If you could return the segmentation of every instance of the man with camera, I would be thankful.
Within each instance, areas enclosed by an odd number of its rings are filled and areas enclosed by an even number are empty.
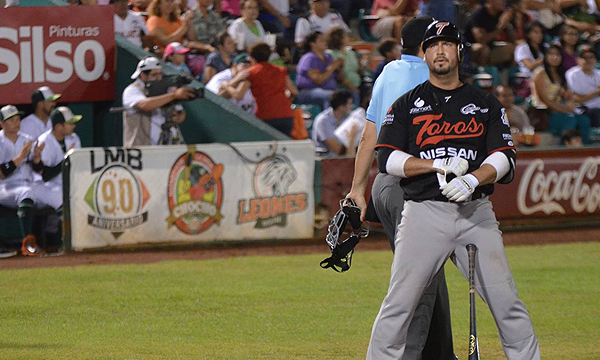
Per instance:
[[[130,78],[136,80],[124,90],[122,101],[125,111],[123,117],[123,147],[130,147],[161,144],[160,140],[163,129],[163,125],[167,120],[165,114],[171,114],[167,111],[162,110],[175,101],[184,100],[190,100],[196,97],[195,91],[187,87],[177,87],[172,91],[150,97],[150,89],[162,80],[162,68],[159,60],[154,57],[148,57],[139,62],[136,70]]]

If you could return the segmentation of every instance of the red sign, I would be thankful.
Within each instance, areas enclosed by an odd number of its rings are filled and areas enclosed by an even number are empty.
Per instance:
[[[31,103],[31,94],[40,86],[48,86],[56,93],[62,94],[61,102],[79,102],[113,100],[115,96],[115,80],[114,63],[115,51],[114,28],[114,6],[58,6],[56,7],[13,7],[0,10],[0,87],[2,91],[1,103],[22,104]]]
[[[496,185],[496,191],[491,197],[497,217],[505,219],[540,218],[551,217],[600,215],[600,154],[598,149],[582,149],[578,150],[569,150],[518,152],[516,175],[514,181],[507,185]]]

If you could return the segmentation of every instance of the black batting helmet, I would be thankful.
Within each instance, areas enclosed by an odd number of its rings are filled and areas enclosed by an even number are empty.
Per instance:
[[[451,22],[435,21],[429,25],[424,35],[423,39],[422,48],[423,52],[425,52],[428,46],[432,44],[435,41],[443,40],[447,40],[455,42],[458,46],[459,54],[459,58],[462,60],[463,47],[461,35],[457,27]]]

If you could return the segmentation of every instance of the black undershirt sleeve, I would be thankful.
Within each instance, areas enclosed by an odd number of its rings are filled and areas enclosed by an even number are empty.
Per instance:
[[[387,161],[389,157],[394,150],[394,149],[387,147],[379,147],[377,150],[377,158],[378,168],[381,173],[387,173],[386,168]]]
[[[58,165],[51,167],[43,166],[42,179],[46,182],[51,180],[62,172],[62,160]]]

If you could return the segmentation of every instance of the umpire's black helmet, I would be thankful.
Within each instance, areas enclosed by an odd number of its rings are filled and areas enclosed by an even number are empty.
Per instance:
[[[463,46],[462,41],[461,35],[457,27],[453,23],[449,22],[435,21],[429,25],[424,35],[423,39],[422,48],[423,52],[425,52],[428,46],[432,44],[434,41],[445,40],[453,41],[458,45],[459,53],[460,58],[462,59]]]

